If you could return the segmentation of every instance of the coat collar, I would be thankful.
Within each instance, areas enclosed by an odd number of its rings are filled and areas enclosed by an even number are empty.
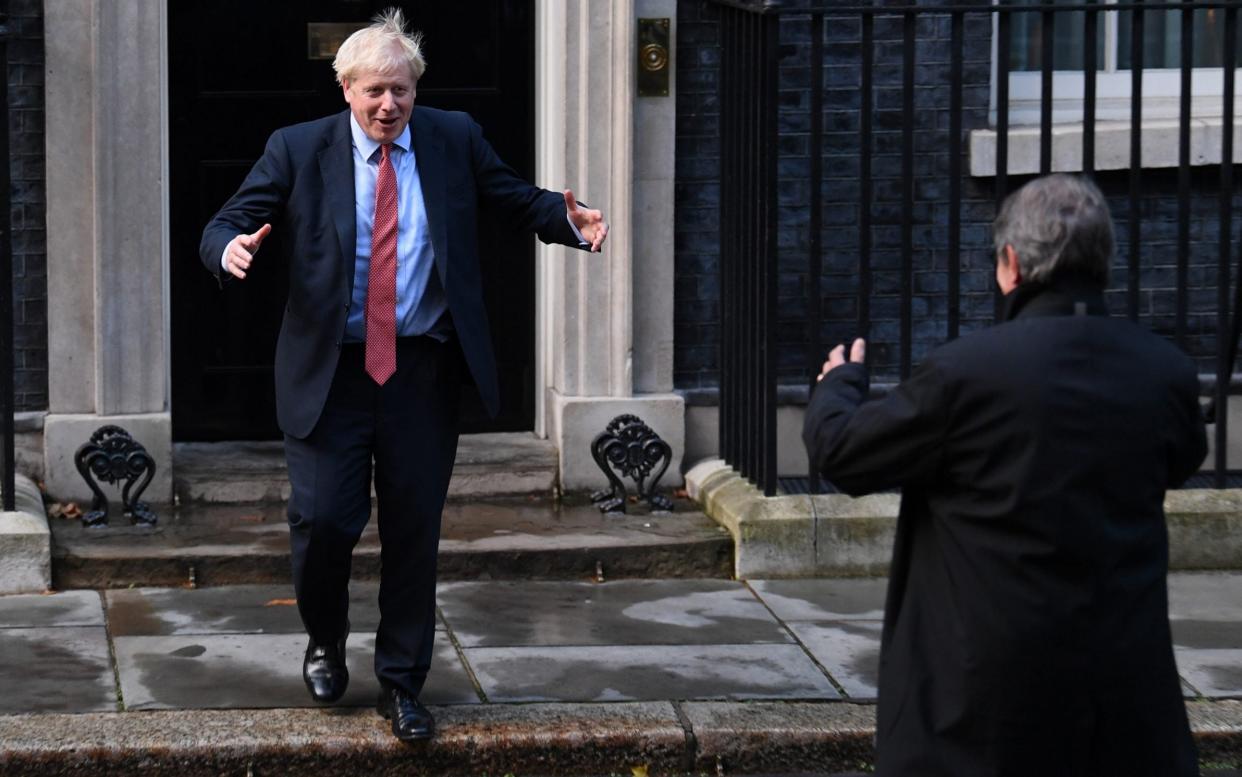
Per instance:
[[[1096,284],[1081,278],[1071,277],[1054,280],[1050,283],[1038,282],[1024,282],[1006,296],[1002,320],[1008,321],[1020,318],[1077,315],[1108,316],[1108,311],[1105,302],[1103,290]]]

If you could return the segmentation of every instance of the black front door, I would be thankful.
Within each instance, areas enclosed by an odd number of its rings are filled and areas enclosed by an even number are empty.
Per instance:
[[[287,289],[287,272],[274,237],[265,243],[247,279],[219,288],[196,257],[202,227],[238,186],[276,128],[345,110],[346,106],[330,65],[334,47],[314,44],[346,29],[330,25],[362,25],[383,8],[400,4],[414,29],[423,31],[428,69],[418,85],[418,104],[472,113],[501,157],[530,181],[533,173],[533,9],[529,0],[491,0],[474,3],[393,2],[389,0],[299,0],[295,2],[255,2],[251,0],[177,0],[169,2],[172,373],[173,436],[177,440],[276,439],[272,358]],[[533,427],[534,272],[532,238],[513,235],[484,215],[480,238],[487,301],[498,361],[502,405],[500,417],[488,420],[473,387],[463,387],[463,430],[467,431],[523,430]]]

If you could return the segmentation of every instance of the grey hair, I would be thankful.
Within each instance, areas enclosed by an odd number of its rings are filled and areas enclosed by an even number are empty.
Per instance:
[[[389,8],[375,17],[372,24],[351,34],[339,48],[333,64],[338,85],[353,80],[363,73],[393,73],[407,66],[414,82],[421,78],[427,66],[422,51],[422,34],[406,32],[406,23],[402,11],[397,8]]]
[[[1101,288],[1107,285],[1114,248],[1113,224],[1107,204],[1100,189],[1088,178],[1064,174],[1054,174],[1032,180],[1006,198],[993,224],[994,246],[999,260],[1006,245],[1013,246],[1023,280],[1046,282],[1071,274],[1098,283]]]

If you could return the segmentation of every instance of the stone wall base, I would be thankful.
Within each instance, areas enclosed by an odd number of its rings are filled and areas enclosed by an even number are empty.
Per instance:
[[[700,503],[705,513],[729,530],[735,541],[735,573],[738,578],[760,579],[802,577],[884,576],[888,571],[901,496],[894,494],[878,494],[855,498],[840,494],[765,496],[720,459],[710,459],[697,464],[685,475],[689,496]],[[1242,489],[1188,489],[1169,492],[1165,501],[1170,549],[1170,570],[1242,569]]]

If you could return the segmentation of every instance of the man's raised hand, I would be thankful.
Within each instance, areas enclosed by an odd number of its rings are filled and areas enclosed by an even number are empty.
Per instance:
[[[252,261],[262,242],[271,231],[270,223],[265,223],[260,229],[250,235],[242,234],[237,235],[226,247],[223,261],[225,270],[239,279],[244,279]]]
[[[608,226],[604,219],[601,211],[587,208],[580,208],[571,189],[565,189],[563,193],[569,218],[585,239],[590,242],[590,252],[599,252],[608,232]]]
[[[828,360],[823,364],[821,373],[817,378],[818,382],[832,370],[846,363],[844,345],[838,345],[830,351]],[[849,363],[861,363],[865,361],[866,349],[866,341],[862,338],[858,338],[853,341],[850,348]]]

